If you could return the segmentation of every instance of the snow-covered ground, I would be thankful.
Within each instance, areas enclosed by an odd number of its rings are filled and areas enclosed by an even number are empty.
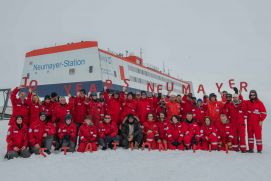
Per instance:
[[[20,158],[7,161],[3,159],[6,149],[6,145],[5,138],[7,130],[7,121],[0,121],[0,177],[2,181],[17,180],[39,181],[58,180],[101,180],[113,180],[120,181],[145,180],[149,181],[154,180],[165,180],[169,181],[174,180],[183,180],[188,181],[192,180],[221,181],[225,180],[230,181],[238,180],[249,181],[265,181],[270,180],[271,174],[271,146],[270,119],[267,119],[264,125],[264,150],[263,154],[244,154],[232,152],[225,154],[225,152],[207,152],[199,151],[195,153],[191,151],[169,151],[165,152],[153,151],[143,151],[139,150],[133,151],[120,149],[116,151],[106,150],[108,151],[100,151],[93,153],[69,153],[65,156],[61,153],[54,153],[45,158],[39,156],[33,155],[28,159],[24,159]]]

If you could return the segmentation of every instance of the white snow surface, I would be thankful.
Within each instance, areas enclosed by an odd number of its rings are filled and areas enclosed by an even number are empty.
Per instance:
[[[6,146],[7,120],[0,121],[0,175],[1,181],[16,181],[20,180],[37,181],[63,180],[68,181],[81,180],[104,181],[102,180],[123,181],[140,181],[150,181],[154,180],[159,181],[173,181],[177,180],[192,181],[196,180],[207,181],[233,181],[237,180],[246,181],[266,181],[270,180],[271,172],[271,148],[270,119],[267,119],[264,124],[264,150],[262,154],[244,154],[233,152],[226,153],[224,152],[212,152],[198,151],[194,153],[191,151],[167,151],[165,152],[141,150],[124,150],[120,148],[116,151],[109,150],[105,151],[99,151],[92,153],[68,153],[65,157],[63,153],[53,153],[45,158],[41,156],[33,155],[27,159],[19,158],[11,160],[4,160],[4,155],[6,151]]]

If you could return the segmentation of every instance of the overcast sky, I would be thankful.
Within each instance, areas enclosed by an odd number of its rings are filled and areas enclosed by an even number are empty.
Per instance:
[[[114,51],[119,52],[129,51],[139,55],[139,49],[142,48],[144,61],[162,67],[164,61],[166,65],[166,69],[170,69],[171,74],[177,77],[193,81],[195,90],[199,83],[203,83],[208,93],[216,91],[214,82],[221,82],[225,84],[222,89],[229,90],[227,81],[231,78],[236,79],[236,84],[240,81],[247,81],[250,89],[256,89],[266,104],[270,105],[271,97],[271,0],[163,0],[81,0],[48,0],[44,1],[34,0],[5,0],[0,0],[0,59],[1,63],[0,70],[0,88],[13,87],[19,84],[22,71],[25,53],[34,49],[84,40],[97,40],[101,48],[109,48]]]

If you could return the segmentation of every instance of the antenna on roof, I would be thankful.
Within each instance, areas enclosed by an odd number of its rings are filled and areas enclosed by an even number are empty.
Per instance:
[[[128,57],[128,50],[125,50],[125,57]]]
[[[163,60],[163,73],[165,73],[165,62]]]
[[[142,60],[143,51],[142,47],[141,49],[140,47],[140,57]]]

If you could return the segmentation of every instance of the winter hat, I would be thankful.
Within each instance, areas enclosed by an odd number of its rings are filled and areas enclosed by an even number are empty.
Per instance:
[[[50,95],[46,95],[44,98],[44,100],[50,99],[49,100],[51,99]]]
[[[146,92],[147,91],[141,91],[141,95],[147,95]]]
[[[83,92],[85,95],[86,93],[85,89],[81,89],[80,92]]]
[[[227,92],[226,97],[228,97],[232,98],[232,94],[228,93]]]
[[[130,92],[128,93],[128,97],[129,95],[133,96],[133,94],[134,93]]]
[[[203,102],[203,100],[199,98],[197,101],[198,102]]]
[[[209,96],[209,100],[210,99],[213,97],[217,98],[216,94],[215,93],[211,93]]]
[[[68,120],[72,120],[72,116],[69,114],[65,116],[65,122]]]
[[[52,92],[51,95],[52,98],[57,97],[59,95],[55,92]]]
[[[40,112],[39,116],[47,116],[45,112]]]

